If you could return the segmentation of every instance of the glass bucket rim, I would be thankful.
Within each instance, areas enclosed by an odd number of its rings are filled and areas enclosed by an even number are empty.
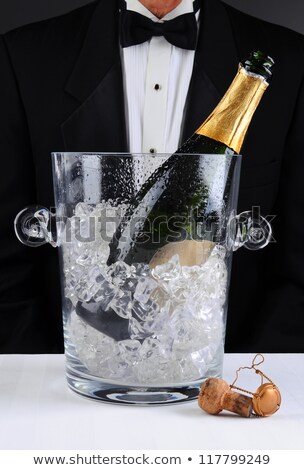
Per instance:
[[[128,157],[132,157],[145,156],[155,158],[174,155],[179,156],[187,157],[200,156],[204,156],[209,157],[213,156],[228,157],[233,157],[240,160],[242,159],[242,155],[235,152],[233,152],[230,154],[204,153],[198,153],[164,152],[155,153],[145,152],[93,152],[77,151],[73,152],[69,151],[60,151],[56,152],[51,152],[51,157],[54,159],[59,157],[57,156],[77,157],[82,155],[85,156],[109,156]]]

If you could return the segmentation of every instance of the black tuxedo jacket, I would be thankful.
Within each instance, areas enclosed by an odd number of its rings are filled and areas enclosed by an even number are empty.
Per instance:
[[[53,196],[50,151],[127,151],[122,76],[118,35],[118,2],[114,0],[100,0],[63,16],[17,29],[0,38],[0,141],[1,147],[0,195],[1,199],[0,268],[0,352],[59,352],[63,350],[57,252],[49,246],[34,249],[23,246],[14,238],[13,223],[15,215],[28,204],[38,203],[47,207],[53,206]],[[201,15],[200,31],[182,138],[189,137],[219,101],[235,75],[239,60],[247,56],[251,50],[260,49],[272,56],[276,63],[273,80],[255,115],[244,148],[238,211],[249,210],[253,206],[260,206],[263,215],[276,215],[273,225],[276,242],[256,253],[242,248],[234,256],[227,329],[226,351],[304,352],[304,154],[303,145],[304,123],[304,43],[301,35],[250,17],[216,0],[204,0]]]

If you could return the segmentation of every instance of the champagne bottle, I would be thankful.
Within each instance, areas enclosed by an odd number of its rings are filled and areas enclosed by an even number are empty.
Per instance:
[[[189,223],[187,218],[189,210],[195,208],[194,222],[207,214],[213,214],[220,220],[221,207],[216,204],[210,208],[210,185],[203,185],[200,176],[201,154],[208,154],[210,169],[213,161],[220,161],[219,166],[225,171],[223,195],[229,191],[230,178],[235,160],[235,153],[239,153],[251,119],[267,86],[272,73],[273,60],[259,52],[254,52],[244,63],[240,64],[238,72],[228,91],[215,109],[194,134],[149,177],[132,201],[110,243],[110,253],[106,264],[111,265],[119,260],[129,264],[138,262],[149,264],[151,268],[165,262],[178,252],[181,265],[201,264],[212,248],[213,241],[203,234],[198,235],[198,244],[192,234],[189,234]],[[110,305],[105,308],[103,301],[79,302],[76,307],[77,315],[94,328],[117,341],[129,338],[129,319],[118,316]],[[175,216],[185,215],[186,219],[182,223],[176,224]],[[131,317],[141,322],[133,305]],[[210,182],[216,176],[210,172]],[[223,199],[221,194],[214,201]],[[173,227],[170,222],[172,215]],[[221,154],[226,156],[221,159]]]
[[[245,62],[240,63],[238,71],[232,83],[224,96],[215,109],[191,137],[162,165],[154,172],[139,191],[124,217],[124,222],[118,227],[110,245],[110,254],[108,260],[108,266],[120,259],[128,264],[140,262],[155,265],[155,253],[171,241],[185,241],[189,238],[193,239],[193,233],[188,238],[189,226],[189,218],[187,213],[191,207],[195,219],[190,222],[195,224],[197,220],[206,216],[206,211],[216,219],[216,214],[219,209],[215,207],[213,211],[205,205],[208,200],[207,188],[202,185],[202,181],[199,177],[200,154],[222,154],[227,156],[222,161],[229,165],[226,169],[226,187],[223,192],[223,197],[229,192],[228,187],[235,160],[232,155],[240,153],[245,136],[253,115],[267,87],[272,74],[273,59],[259,51],[254,51]]]

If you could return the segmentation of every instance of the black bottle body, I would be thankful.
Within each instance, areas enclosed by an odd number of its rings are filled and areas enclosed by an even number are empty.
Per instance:
[[[148,264],[156,252],[168,243],[182,241],[186,239],[206,239],[206,230],[202,233],[198,233],[197,228],[199,223],[206,215],[208,196],[208,185],[204,184],[203,169],[201,164],[203,155],[222,154],[233,155],[234,151],[222,143],[199,134],[194,134],[159,168],[154,172],[140,190],[132,202],[121,224],[116,231],[110,243],[110,254],[108,260],[108,266],[118,261],[123,261],[129,264],[140,262]],[[214,223],[218,215],[209,213],[209,219]],[[235,159],[229,159],[230,166]],[[229,174],[227,174],[227,184],[229,180]]]

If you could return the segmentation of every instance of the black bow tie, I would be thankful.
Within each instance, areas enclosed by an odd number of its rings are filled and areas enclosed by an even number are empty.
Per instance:
[[[195,50],[197,37],[197,24],[194,12],[181,15],[171,20],[165,21],[162,23],[156,22],[136,12],[124,9],[122,9],[120,13],[120,40],[122,47],[127,47],[143,43],[149,40],[154,36],[164,36],[166,40],[173,45],[183,49],[191,50]]]

